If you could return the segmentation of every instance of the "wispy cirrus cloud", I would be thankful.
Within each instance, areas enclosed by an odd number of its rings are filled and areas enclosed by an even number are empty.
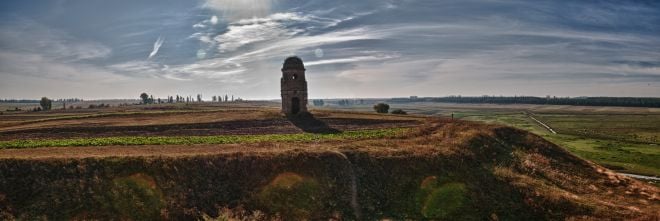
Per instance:
[[[149,53],[148,59],[150,59],[155,56],[158,52],[160,48],[163,45],[164,41],[164,37],[163,39],[160,35],[156,40],[153,45],[153,49],[150,54]]]
[[[343,58],[339,58],[319,60],[310,61],[305,63],[306,66],[327,65],[330,64],[353,63],[357,62],[374,61],[386,60],[395,58],[399,57],[399,55],[393,54],[374,54],[376,55],[360,56],[349,57]]]
[[[155,5],[143,2],[125,3],[104,2],[109,14],[123,16],[105,16],[106,12],[84,13],[92,5],[68,1],[57,16],[32,5],[36,2],[27,1],[0,3],[0,48],[2,53],[1,74],[15,78],[43,75],[50,79],[71,77],[83,81],[95,82],[87,77],[107,74],[112,79],[133,79],[137,82],[169,83],[169,86],[153,86],[162,92],[182,88],[189,90],[201,90],[199,85],[206,85],[207,90],[237,90],[249,97],[276,96],[280,65],[286,56],[299,55],[307,65],[312,97],[377,96],[470,94],[591,95],[657,95],[660,55],[660,4],[652,1],[492,1],[374,0],[329,2],[325,1],[253,0],[249,1],[205,0],[201,3],[185,1]],[[26,12],[24,18],[50,18],[39,22],[40,26],[17,20],[11,16]],[[91,24],[103,24],[106,28],[99,29]],[[48,71],[46,64],[58,67]]]

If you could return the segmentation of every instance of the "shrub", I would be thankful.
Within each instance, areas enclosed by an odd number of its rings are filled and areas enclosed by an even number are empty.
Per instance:
[[[47,111],[45,110],[50,110],[52,106],[52,101],[46,97],[42,97],[40,101],[40,103],[41,109]]]
[[[373,106],[374,110],[378,113],[388,113],[389,109],[389,105],[384,103],[379,103]]]
[[[147,104],[149,101],[149,95],[146,93],[141,93],[140,96],[141,99],[143,104]]]
[[[401,109],[396,109],[394,110],[390,113],[395,114],[400,114],[404,115],[408,113],[406,112]]]

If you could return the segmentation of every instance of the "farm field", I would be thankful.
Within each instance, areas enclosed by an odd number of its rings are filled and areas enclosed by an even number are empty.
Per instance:
[[[528,105],[458,104],[421,102],[419,103],[390,103],[391,109],[402,109],[410,113],[435,116],[444,116],[459,119],[472,120],[507,125],[526,130],[539,135],[565,148],[579,156],[620,172],[660,177],[660,108],[611,107],[553,105]],[[370,105],[347,107],[337,106],[323,107],[328,109],[374,111]],[[557,134],[551,132],[530,118],[531,115],[552,128]]]
[[[501,108],[475,110],[463,107],[446,112],[466,121],[443,116],[378,114],[364,109],[336,110],[317,108],[311,110],[312,115],[286,117],[279,113],[278,104],[269,102],[211,103],[140,105],[92,109],[55,110],[44,112],[11,112],[0,116],[0,219],[33,219],[37,217],[71,220],[105,219],[119,216],[127,220],[228,218],[266,220],[277,217],[287,220],[346,219],[407,219],[476,220],[488,217],[508,220],[633,218],[654,219],[660,204],[657,187],[616,173],[570,154],[560,147],[542,138],[555,138],[519,110]],[[597,139],[619,139],[623,142],[645,142],[654,138],[651,132],[643,136],[617,136]],[[579,136],[580,130],[565,126],[557,131],[578,131],[564,136]],[[553,123],[552,115],[537,115],[538,119]],[[524,128],[540,135],[536,135],[503,124]],[[653,165],[653,159],[637,165]],[[477,121],[486,121],[500,124],[486,124]]]
[[[122,107],[101,109],[63,110],[44,112],[32,112],[0,115],[0,140],[36,139],[51,138],[56,139],[79,138],[86,138],[152,136],[245,135],[272,134],[292,134],[306,131],[312,132],[328,130],[349,131],[353,130],[409,127],[417,124],[424,117],[414,116],[384,116],[368,113],[333,112],[321,111],[314,113],[314,117],[323,121],[291,121],[281,116],[278,109],[265,106],[259,103],[249,104],[221,104],[187,105],[183,104]],[[359,119],[354,118],[359,115]]]

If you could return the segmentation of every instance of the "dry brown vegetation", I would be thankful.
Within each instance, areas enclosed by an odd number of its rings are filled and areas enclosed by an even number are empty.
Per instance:
[[[235,216],[237,212],[255,217],[280,217],[284,219],[366,219],[513,220],[654,220],[660,219],[660,192],[658,188],[630,178],[618,175],[609,170],[579,158],[534,134],[508,127],[464,121],[413,117],[402,118],[385,115],[325,111],[314,113],[321,120],[354,118],[350,122],[365,120],[416,120],[423,119],[424,123],[406,133],[380,139],[301,142],[266,142],[262,143],[184,146],[180,145],[37,148],[0,150],[0,218],[31,219],[44,216],[53,219],[102,219],[113,218],[138,220],[153,219],[222,219]]]

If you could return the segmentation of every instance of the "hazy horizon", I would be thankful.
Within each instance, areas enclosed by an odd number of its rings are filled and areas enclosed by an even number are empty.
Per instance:
[[[280,67],[287,56],[296,55],[302,58],[306,67],[310,98],[437,97],[453,95],[472,96],[491,95],[562,96],[656,97],[660,95],[660,2],[644,1],[517,1],[513,0],[463,1],[353,1],[331,2],[324,1],[214,0],[182,1],[28,1],[2,1],[0,8],[0,98],[38,98],[135,99],[144,91],[157,97],[202,94],[207,101],[214,95],[230,94],[249,100],[279,99]]]

